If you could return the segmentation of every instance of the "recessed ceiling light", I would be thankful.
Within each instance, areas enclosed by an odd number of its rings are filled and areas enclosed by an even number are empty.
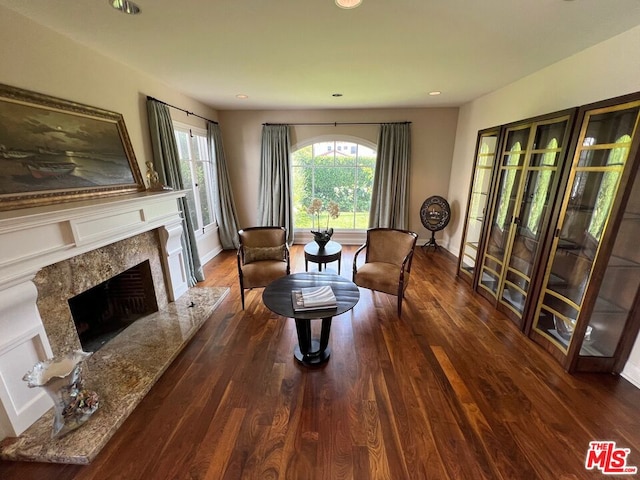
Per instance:
[[[341,97],[344,95],[340,93],[335,93],[331,95],[334,97]]]
[[[441,91],[432,91],[427,94],[431,96],[436,96],[441,94]]]
[[[237,93],[236,98],[241,99],[247,99],[248,97],[248,95],[244,94],[238,94]]]
[[[129,14],[136,15],[134,14],[139,14],[141,10],[140,10],[139,6],[132,2],[127,0],[109,0],[109,4],[114,8],[124,13]]]
[[[355,8],[361,4],[363,0],[335,0],[336,5],[341,8],[346,9],[351,9]]]

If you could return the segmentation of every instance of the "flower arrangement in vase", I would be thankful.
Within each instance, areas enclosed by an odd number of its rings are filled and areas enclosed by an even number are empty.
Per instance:
[[[315,198],[307,209],[307,212],[312,216],[312,228],[311,232],[314,236],[314,241],[318,244],[321,250],[330,241],[333,234],[333,228],[329,228],[329,220],[339,218],[339,207],[337,203],[332,201],[327,204],[326,213],[327,218],[326,223],[326,227],[322,230],[321,223],[321,214],[323,210],[323,202],[319,199]]]

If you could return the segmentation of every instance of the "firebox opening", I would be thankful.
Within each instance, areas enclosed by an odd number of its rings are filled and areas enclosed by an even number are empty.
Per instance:
[[[89,352],[95,352],[136,320],[157,311],[158,308],[149,261],[145,261],[68,300],[69,305],[83,350]]]

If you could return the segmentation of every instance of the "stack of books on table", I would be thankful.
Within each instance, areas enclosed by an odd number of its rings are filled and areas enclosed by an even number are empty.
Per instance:
[[[336,298],[331,287],[329,286],[322,286],[320,287],[309,287],[292,291],[292,299],[294,311],[316,310],[336,308],[337,304]]]

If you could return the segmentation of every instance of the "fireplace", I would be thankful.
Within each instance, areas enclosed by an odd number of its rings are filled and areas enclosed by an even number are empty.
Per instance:
[[[37,306],[54,355],[63,355],[73,350],[81,348],[87,351],[95,351],[117,333],[112,332],[105,337],[93,340],[89,346],[84,345],[82,335],[88,326],[82,326],[78,330],[74,308],[91,317],[91,322],[80,318],[80,323],[102,323],[98,317],[102,317],[106,320],[109,315],[108,311],[99,312],[97,303],[105,301],[102,297],[105,289],[113,286],[118,290],[130,290],[133,283],[139,292],[135,293],[136,299],[123,301],[133,305],[143,293],[151,297],[143,302],[152,306],[146,310],[156,311],[168,305],[168,299],[160,254],[160,241],[157,231],[149,231],[91,251],[43,268],[37,273],[33,281],[38,291]],[[125,305],[115,306],[119,299],[111,299],[111,309],[126,308]],[[96,304],[87,307],[83,297],[90,297]],[[143,272],[131,273],[133,269],[147,269]],[[138,286],[139,282],[144,282],[145,286]]]
[[[176,200],[186,193],[179,191],[145,193],[0,213],[0,242],[7,248],[0,249],[0,459],[87,464],[95,457],[228,293],[228,287],[188,287],[182,248],[182,221]],[[124,273],[134,279],[120,290],[150,290],[149,286],[137,287],[139,279],[151,277],[158,310],[139,319],[106,343],[88,359],[84,373],[87,387],[100,394],[100,409],[87,423],[59,441],[51,441],[52,402],[41,389],[29,389],[21,377],[38,362],[82,347],[68,300]],[[119,308],[126,311],[139,302],[137,294],[134,299],[125,301]]]
[[[144,192],[135,194],[102,198],[0,212],[0,241],[4,247],[0,251],[0,440],[9,436],[18,436],[47,412],[52,404],[44,393],[27,388],[21,377],[39,361],[83,348],[73,320],[68,300],[140,264],[148,263],[144,273],[135,273],[139,277],[149,277],[154,287],[150,303],[155,310],[162,309],[185,294],[188,289],[182,251],[182,223],[177,200],[185,195],[182,191]],[[131,299],[129,306],[137,302]]]
[[[90,352],[95,352],[138,319],[158,310],[149,260],[147,260],[69,299],[68,303],[83,351]]]

